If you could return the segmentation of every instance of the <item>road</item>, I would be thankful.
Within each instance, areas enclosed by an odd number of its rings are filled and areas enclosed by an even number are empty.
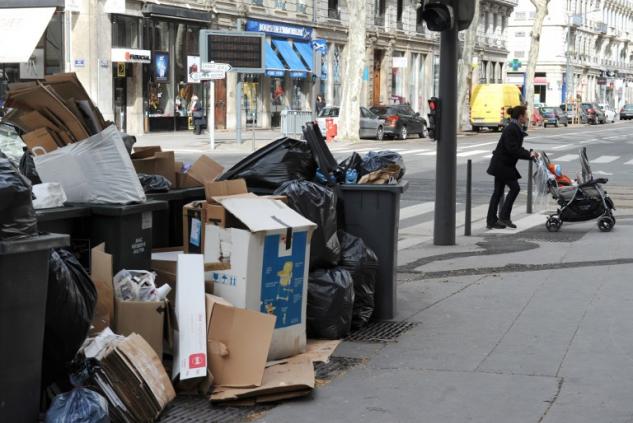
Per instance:
[[[564,173],[574,178],[580,170],[579,149],[586,146],[594,175],[609,178],[607,190],[611,187],[633,187],[633,121],[617,121],[613,124],[552,128],[537,128],[529,130],[524,147],[546,152],[552,161],[561,165]],[[415,245],[432,237],[435,188],[436,144],[428,139],[410,139],[405,141],[395,140],[374,141],[366,140],[354,145],[333,143],[330,147],[336,159],[340,162],[354,151],[362,153],[374,150],[395,150],[404,157],[407,170],[405,178],[409,183],[409,189],[401,198],[400,237],[401,249]],[[464,224],[464,209],[466,186],[466,162],[471,159],[473,164],[473,182],[472,186],[473,200],[473,228],[485,226],[485,215],[492,188],[492,178],[485,173],[491,154],[501,134],[492,132],[459,136],[457,152],[457,227]],[[521,181],[523,191],[517,200],[514,215],[525,211],[527,171],[528,165],[526,161],[519,161],[519,171],[524,177]],[[211,156],[228,168],[241,159],[244,155],[217,153]],[[536,220],[525,218],[524,225],[534,225]],[[192,153],[180,153],[180,158],[188,158]]]

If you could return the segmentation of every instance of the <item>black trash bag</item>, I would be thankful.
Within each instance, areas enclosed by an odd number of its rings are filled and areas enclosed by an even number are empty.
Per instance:
[[[32,203],[32,187],[30,181],[20,173],[17,167],[11,163],[9,158],[0,158],[0,240],[18,239],[37,235],[37,221],[34,209]]]
[[[375,285],[379,262],[375,253],[366,245],[362,239],[339,230],[338,234],[342,249],[341,256],[340,267],[349,271],[352,277],[353,281],[355,296],[352,320],[352,330],[356,330],[366,325],[369,321],[373,313],[375,305]]]
[[[133,148],[133,147],[136,142],[136,137],[128,134],[124,132],[120,132],[123,141],[127,151],[131,156]]]
[[[309,273],[307,309],[307,332],[309,337],[321,339],[340,339],[346,337],[349,333],[351,328],[354,293],[352,277],[349,271],[341,267],[326,269],[319,269]]]
[[[97,297],[96,289],[89,275],[72,253],[64,249],[53,249],[49,261],[48,293],[47,298],[43,354],[43,381],[46,385],[65,374],[67,365],[72,361],[87,336],[94,314]]]
[[[139,172],[138,176],[145,193],[155,193],[168,192],[171,187],[171,183],[168,179],[161,175],[151,175],[140,173]]]
[[[390,165],[395,164],[400,167],[400,173],[397,179],[399,180],[404,176],[406,169],[403,157],[399,153],[392,151],[379,151],[377,152],[371,151],[362,159],[360,176],[362,176],[382,169]]]
[[[285,183],[274,192],[275,195],[285,195],[288,199],[288,206],[309,220],[318,225],[312,237],[310,255],[310,268],[337,266],[339,261],[341,249],[337,234],[337,197],[333,190],[309,181],[297,180]]]
[[[218,180],[230,180],[243,178],[250,190],[265,194],[270,194],[285,182],[297,179],[303,179],[312,180],[315,175],[317,166],[312,152],[307,142],[285,137],[272,142],[246,157],[222,175]]]
[[[336,174],[338,182],[343,184],[346,183],[346,175],[349,170],[355,170],[359,176],[362,172],[361,165],[363,161],[362,157],[358,153],[354,152],[351,156],[339,163]]]
[[[20,160],[19,164],[19,168],[20,172],[30,180],[32,185],[41,184],[42,182],[37,172],[33,158],[33,154],[29,150],[25,149],[23,155]]]

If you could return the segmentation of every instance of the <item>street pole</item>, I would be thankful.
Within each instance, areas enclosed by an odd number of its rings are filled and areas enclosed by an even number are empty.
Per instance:
[[[237,73],[236,101],[236,141],[238,144],[242,144],[241,127],[241,111],[242,89],[242,75],[239,73]]]
[[[440,96],[442,103],[440,122],[440,137],[437,143],[436,170],[436,181],[434,231],[434,245],[455,245],[456,217],[456,148],[457,138],[456,134],[457,128],[457,74],[458,30],[456,25],[451,29],[441,32],[440,55]]]
[[[207,122],[207,127],[209,134],[210,147],[213,151],[215,148],[215,136],[214,132],[215,122],[215,81],[210,79],[209,88],[209,108]]]

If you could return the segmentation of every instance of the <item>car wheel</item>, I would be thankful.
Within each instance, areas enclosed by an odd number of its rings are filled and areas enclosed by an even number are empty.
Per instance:
[[[425,126],[422,127],[422,132],[419,133],[419,137],[422,138],[428,138],[429,134],[428,128]]]
[[[382,141],[384,138],[384,128],[381,126],[377,127],[376,138],[378,141]]]
[[[401,130],[400,131],[400,139],[402,140],[406,140],[408,136],[407,126],[402,126]]]
[[[481,131],[480,130],[481,128],[477,126],[473,126],[473,131],[477,133]]]
[[[559,122],[560,121],[556,120],[554,125],[557,129],[559,126]]]
[[[566,121],[564,125],[564,127],[568,127],[568,121]]]

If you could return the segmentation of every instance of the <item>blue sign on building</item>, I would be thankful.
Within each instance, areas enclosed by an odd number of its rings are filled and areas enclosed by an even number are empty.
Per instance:
[[[312,28],[305,27],[287,24],[264,21],[249,19],[246,23],[246,31],[255,32],[262,32],[272,36],[305,40],[310,40],[312,35]]]

